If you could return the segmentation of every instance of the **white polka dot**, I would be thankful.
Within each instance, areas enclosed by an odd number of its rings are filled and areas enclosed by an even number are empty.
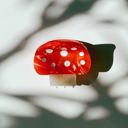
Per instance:
[[[82,65],[84,65],[86,63],[85,60],[81,60],[80,63]]]
[[[80,52],[79,54],[80,56],[84,56],[84,52]]]
[[[56,65],[57,64],[53,62],[52,64],[51,62],[51,67],[55,67]]]
[[[46,62],[47,59],[46,58],[42,58],[42,62]]]
[[[77,48],[76,47],[72,47],[71,50],[77,50]]]
[[[54,51],[51,49],[46,49],[47,54],[48,53],[52,53]]]
[[[67,68],[68,67],[70,66],[70,61],[65,61],[64,64]]]
[[[66,51],[62,51],[61,50],[60,55],[64,57],[68,55],[68,52]]]

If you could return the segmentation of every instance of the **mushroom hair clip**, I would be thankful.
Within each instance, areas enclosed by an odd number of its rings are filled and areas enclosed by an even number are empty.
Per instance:
[[[34,58],[34,67],[37,73],[41,75],[50,75],[50,84],[52,85],[61,86],[67,86],[84,85],[88,85],[92,83],[96,80],[97,77],[99,72],[104,72],[108,71],[111,67],[113,62],[113,52],[115,48],[115,45],[111,44],[103,44],[95,45],[81,41],[75,40],[63,39],[59,39],[57,40],[52,40],[45,43],[40,46],[36,51]]]

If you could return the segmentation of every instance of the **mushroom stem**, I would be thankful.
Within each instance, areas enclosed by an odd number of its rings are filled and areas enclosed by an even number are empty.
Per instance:
[[[59,86],[75,86],[76,84],[76,75],[74,74],[63,74],[59,75],[50,75],[50,85]]]

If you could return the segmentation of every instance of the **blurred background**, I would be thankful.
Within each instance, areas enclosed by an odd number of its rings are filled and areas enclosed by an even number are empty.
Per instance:
[[[128,128],[128,51],[128,0],[0,0],[0,128],[101,128]],[[112,68],[107,72],[100,74],[96,82],[90,86],[76,86],[75,88],[67,87],[68,88],[58,87],[58,88],[50,86],[49,80],[49,76],[40,76],[34,71],[33,62],[34,53],[38,46],[52,39],[61,39],[59,38],[74,39],[85,41],[94,44],[99,44],[112,43],[116,45],[116,49],[114,53],[114,60]]]

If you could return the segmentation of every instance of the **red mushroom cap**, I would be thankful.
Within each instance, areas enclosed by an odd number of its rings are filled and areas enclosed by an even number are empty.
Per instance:
[[[34,57],[34,67],[37,73],[41,75],[46,75],[69,74],[79,74],[84,75],[88,73],[91,67],[91,58],[89,53],[88,50],[85,45],[83,45],[80,41],[74,40],[69,40],[61,39],[59,40],[53,40],[46,43],[40,46],[37,50]]]

